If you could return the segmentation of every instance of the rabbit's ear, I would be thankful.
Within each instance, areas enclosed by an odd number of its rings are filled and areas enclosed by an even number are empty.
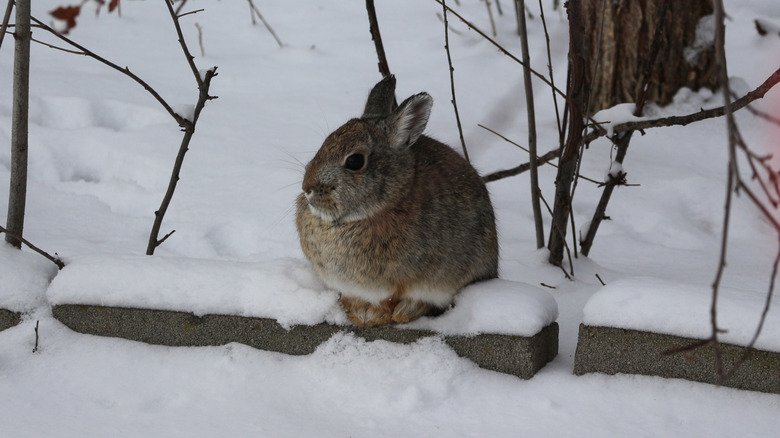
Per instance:
[[[395,100],[395,93],[396,80],[394,75],[388,75],[375,85],[369,94],[362,118],[383,118],[389,116],[393,108],[393,104]]]
[[[391,117],[390,122],[391,133],[394,147],[404,147],[414,144],[423,132],[427,124],[433,102],[431,96],[423,92],[408,98],[394,111]]]

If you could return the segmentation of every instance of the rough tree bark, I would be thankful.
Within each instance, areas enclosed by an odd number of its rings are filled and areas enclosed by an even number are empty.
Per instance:
[[[591,114],[619,103],[633,102],[642,84],[642,72],[647,54],[652,43],[659,15],[658,10],[663,0],[581,0],[585,25],[586,83],[591,85],[589,110]],[[653,85],[648,91],[647,101],[663,105],[669,103],[676,92],[682,87],[697,89],[704,87],[715,89],[718,84],[713,45],[714,25],[712,0],[672,1],[663,30],[662,50],[658,55],[650,81]]]
[[[587,99],[587,91],[584,85],[585,71],[585,57],[583,39],[584,35],[583,20],[580,1],[572,1],[565,4],[569,21],[569,56],[570,76],[568,86],[570,121],[568,127],[567,139],[560,156],[558,171],[555,184],[556,188],[551,229],[548,243],[549,255],[549,262],[554,265],[561,266],[565,247],[566,232],[571,210],[571,188],[576,166],[579,148],[582,143],[584,124],[584,106]]]
[[[6,227],[8,231],[5,238],[6,242],[20,249],[22,242],[19,237],[23,236],[24,219],[26,200],[27,176],[28,120],[29,74],[31,32],[30,27],[30,0],[16,0],[16,20],[14,32],[15,44],[13,80],[13,95],[11,153],[11,170],[8,207]]]

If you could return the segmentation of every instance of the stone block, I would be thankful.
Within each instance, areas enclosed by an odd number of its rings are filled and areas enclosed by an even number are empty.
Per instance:
[[[294,355],[311,354],[321,344],[338,332],[349,332],[369,341],[380,340],[401,343],[410,343],[424,337],[439,336],[460,356],[470,359],[480,367],[528,379],[558,354],[558,323],[552,323],[532,337],[526,337],[491,334],[482,334],[471,336],[445,336],[431,331],[381,327],[369,328],[350,326],[339,326],[322,323],[310,326],[301,325],[286,329],[273,319],[212,314],[200,316],[185,312],[70,304],[60,304],[53,307],[53,313],[56,318],[74,331],[93,335],[117,337],[154,344],[173,346],[198,346],[223,345],[234,341],[260,349]]]
[[[721,382],[715,368],[713,347],[707,346],[685,353],[663,354],[668,350],[693,344],[699,340],[682,337],[628,329],[593,326],[580,324],[578,342],[575,357],[574,373],[578,375],[595,372],[610,374],[623,373],[678,378],[726,386],[741,389],[780,394],[780,353],[760,350],[753,350],[748,358],[737,370],[731,378]],[[745,347],[721,343],[721,355],[724,367],[727,372],[738,362],[745,352]]]

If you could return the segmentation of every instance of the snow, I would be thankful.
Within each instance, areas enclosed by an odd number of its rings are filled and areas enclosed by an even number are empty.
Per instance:
[[[0,309],[5,309],[17,312],[31,312],[40,307],[46,305],[45,294],[47,287],[57,271],[56,266],[38,255],[20,252],[7,243],[3,239],[0,243],[0,281]]]
[[[611,283],[594,294],[583,309],[583,323],[594,326],[618,327],[681,336],[696,339],[707,339],[711,334],[710,316],[711,290],[705,286],[671,282],[651,277],[630,277]],[[719,291],[718,302],[718,327],[726,332],[718,334],[720,341],[737,345],[748,345],[756,332],[757,323],[766,303],[765,293],[725,288]],[[758,349],[780,352],[780,304],[774,299],[767,315],[765,326],[755,344]]]
[[[183,118],[191,122],[194,118],[195,106],[194,104],[178,104],[173,107],[174,112]]]
[[[338,293],[325,287],[308,262],[301,258],[282,258],[264,262],[223,261],[161,256],[155,257],[136,255],[88,255],[65,260],[67,265],[52,282],[46,293],[49,304],[77,304],[154,309],[190,312],[200,316],[207,314],[234,315],[274,319],[286,328],[298,325],[313,325],[325,322],[340,325],[349,324],[338,304]],[[557,318],[557,304],[550,294],[539,287],[512,281],[496,279],[469,286],[458,296],[455,307],[438,318],[425,318],[409,325],[409,328],[425,329],[448,335],[475,335],[483,332],[531,337]]]
[[[196,22],[203,27],[205,57],[195,50],[198,68],[220,67],[209,93],[220,97],[204,107],[161,231],[177,230],[149,258],[143,256],[152,222],[166,188],[182,134],[178,125],[148,92],[124,76],[92,60],[32,44],[30,163],[25,238],[70,263],[63,272],[26,248],[22,253],[0,244],[0,305],[25,313],[21,324],[0,333],[0,419],[4,434],[21,437],[284,436],[471,436],[652,437],[774,436],[780,425],[780,397],[651,376],[572,375],[578,327],[586,314],[623,325],[622,307],[606,312],[600,300],[650,309],[633,319],[672,327],[672,313],[701,326],[718,260],[727,154],[724,120],[711,120],[682,127],[651,129],[633,137],[626,159],[634,186],[616,189],[588,258],[575,257],[573,281],[546,261],[547,251],[536,249],[528,177],[521,176],[488,184],[496,212],[501,249],[500,280],[465,291],[447,317],[467,331],[475,331],[474,321],[492,322],[496,330],[526,323],[499,305],[514,291],[535,307],[528,319],[554,319],[553,304],[537,293],[540,289],[555,299],[560,330],[560,354],[529,381],[481,369],[456,354],[436,336],[406,346],[338,334],[309,356],[291,357],[234,344],[218,347],[173,348],[74,333],[52,318],[50,305],[64,295],[69,275],[86,288],[67,292],[101,299],[152,300],[204,312],[219,307],[254,313],[266,283],[303,298],[298,312],[277,301],[274,316],[293,325],[313,316],[330,318],[334,295],[321,287],[303,260],[294,226],[294,199],[298,195],[304,166],[330,132],[362,111],[365,97],[379,77],[363,3],[313,0],[294,7],[282,0],[254,2],[286,45],[281,49],[263,26],[252,26],[246,3],[190,0],[186,8],[206,10],[182,18],[182,30],[192,50],[197,48]],[[527,161],[527,155],[476,126],[480,123],[519,142],[528,137],[520,67],[451,17],[450,47],[455,70],[458,106],[471,161],[482,174]],[[196,102],[197,90],[162,1],[123,2],[122,14],[82,14],[70,37],[140,76],[172,104]],[[453,112],[439,3],[399,0],[376,4],[389,65],[398,79],[398,100],[426,90],[435,100],[426,133],[460,148]],[[721,309],[729,336],[758,323],[753,302],[766,291],[777,245],[774,232],[743,196],[736,197]],[[758,36],[753,19],[779,20],[776,0],[726,1],[729,72],[753,89],[779,67],[780,38]],[[0,53],[0,195],[9,189],[12,39],[6,38]],[[720,92],[683,89],[668,107],[646,106],[645,117],[687,114],[722,104]],[[776,153],[780,129],[741,110],[736,117],[746,141],[761,154]],[[543,2],[551,38],[552,63],[558,85],[566,78],[566,14]],[[557,146],[558,136],[549,89],[534,80],[540,153]],[[613,160],[611,143],[601,138],[586,149],[580,173],[598,180]],[[574,200],[575,229],[590,220],[602,189],[581,180]],[[547,64],[541,19],[528,20],[531,56],[535,68]],[[513,15],[495,17],[499,41],[512,53],[521,53]],[[490,26],[483,2],[470,1],[454,7],[484,30]],[[554,198],[554,167],[539,168],[540,188],[548,202]],[[780,89],[774,89],[753,106],[776,115]],[[42,18],[62,1],[33,1],[33,15]],[[777,310],[774,305],[760,342],[776,336]],[[613,123],[631,113],[627,107],[607,118]],[[174,293],[142,286],[168,284]],[[669,288],[655,294],[640,284]],[[61,44],[37,30],[34,37]],[[7,208],[5,195],[0,197],[0,212]]]
[[[696,28],[695,39],[693,45],[685,48],[683,55],[688,62],[692,65],[696,65],[698,63],[701,52],[714,44],[715,38],[715,31],[716,23],[714,14],[702,17],[697,24]]]
[[[634,116],[634,112],[636,107],[635,103],[622,103],[606,109],[601,110],[592,116],[592,119],[598,123],[600,127],[601,127],[607,131],[607,136],[611,138],[614,133],[614,126],[627,122],[644,120],[646,118]]]
[[[457,296],[454,307],[441,316],[434,318],[424,318],[406,325],[410,328],[422,328],[449,335],[473,335],[485,333],[512,335],[531,337],[556,320],[558,315],[557,303],[551,295],[539,287],[518,282],[496,279],[468,286]]]
[[[346,317],[338,311],[336,292],[325,290],[310,265],[304,259],[278,259],[266,262],[235,262],[166,257],[152,257],[136,255],[113,256],[95,255],[66,260],[67,266],[52,282],[47,292],[48,301],[53,304],[83,304],[192,312],[197,315],[222,314],[275,319],[286,328],[295,325],[313,325],[323,322],[345,323]]]
[[[762,32],[769,34],[775,34],[780,37],[780,25],[775,21],[769,20],[764,17],[760,17],[755,19],[756,26]]]
[[[613,179],[620,178],[621,174],[625,176],[626,173],[623,166],[620,162],[616,161],[612,161],[608,170],[604,178],[604,182],[607,183]]]

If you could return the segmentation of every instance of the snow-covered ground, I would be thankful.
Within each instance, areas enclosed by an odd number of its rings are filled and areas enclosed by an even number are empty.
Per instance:
[[[572,375],[577,330],[586,302],[598,291],[604,292],[586,308],[589,320],[638,320],[667,329],[689,316],[693,321],[677,331],[700,326],[717,263],[725,190],[726,148],[724,120],[710,120],[687,127],[655,129],[634,137],[623,167],[632,186],[617,189],[589,257],[575,259],[573,282],[546,262],[546,252],[535,250],[528,182],[525,175],[489,184],[499,224],[502,279],[542,288],[557,300],[560,335],[560,355],[530,381],[479,369],[434,337],[406,346],[337,335],[308,357],[291,357],[238,345],[202,348],[171,348],[75,334],[51,318],[47,288],[57,269],[35,254],[0,247],[0,306],[26,311],[23,323],[0,333],[0,429],[7,436],[190,436],[566,436],[589,437],[662,436],[773,436],[780,425],[780,397],[650,376]],[[90,59],[32,45],[30,172],[25,238],[74,265],[109,266],[128,287],[113,293],[143,305],[153,298],[130,294],[146,284],[220,284],[228,272],[243,272],[256,265],[261,274],[234,279],[239,287],[278,285],[301,291],[302,308],[330,313],[332,299],[305,266],[294,229],[294,198],[299,192],[303,168],[329,132],[361,112],[367,92],[380,77],[362,2],[316,0],[294,5],[280,0],[255,1],[286,46],[281,49],[261,25],[252,26],[247,3],[191,0],[187,8],[206,10],[181,20],[199,68],[220,67],[211,89],[218,97],[203,112],[162,232],[177,231],[159,247],[155,257],[175,270],[192,265],[192,277],[173,282],[160,266],[145,269],[141,256],[182,136],[176,124],[148,93],[126,77]],[[472,162],[483,174],[527,161],[526,154],[477,126],[483,124],[524,145],[527,135],[521,69],[452,16],[450,38],[460,113]],[[197,92],[162,1],[123,1],[122,15],[83,13],[71,37],[145,79],[174,105],[193,105]],[[436,100],[427,133],[454,146],[458,145],[438,4],[433,1],[397,0],[376,5],[391,70],[398,76],[398,98],[425,90]],[[780,7],[775,0],[726,1],[729,72],[753,88],[780,66],[780,37],[757,35],[752,19],[780,20]],[[727,297],[760,296],[767,289],[776,243],[774,232],[745,199],[736,198],[725,287]],[[0,147],[0,194],[8,192],[12,39],[6,38],[0,56]],[[777,152],[780,129],[742,112],[737,119],[749,144],[762,152]],[[545,2],[557,83],[564,83],[567,36],[565,16]],[[535,81],[541,151],[555,147],[557,135],[549,90]],[[669,108],[651,108],[649,115],[686,114],[721,102],[713,92],[682,90]],[[608,143],[599,140],[586,151],[581,174],[601,179],[612,164]],[[579,227],[592,216],[600,189],[581,180],[573,207]],[[528,22],[533,65],[546,72],[543,25],[537,15]],[[516,55],[520,53],[514,18],[506,12],[496,20],[498,40]],[[218,296],[186,301],[197,311],[258,305],[249,294],[239,304]],[[484,2],[465,0],[458,9],[485,31],[490,28]],[[732,324],[735,332],[758,322],[758,312],[747,304]],[[778,308],[774,306],[762,345],[776,346]],[[554,168],[540,170],[543,195],[552,201]],[[780,90],[774,90],[755,106],[778,114]],[[33,1],[33,15],[43,19],[61,0]],[[110,272],[103,271],[89,282],[113,285]],[[202,27],[205,56],[200,55],[195,22]],[[620,287],[632,294],[622,311]],[[723,309],[725,329],[730,328],[729,310]],[[664,289],[655,299],[648,285]],[[162,294],[157,303],[178,302]],[[33,36],[53,42],[42,30]],[[681,316],[658,321],[665,313]]]

